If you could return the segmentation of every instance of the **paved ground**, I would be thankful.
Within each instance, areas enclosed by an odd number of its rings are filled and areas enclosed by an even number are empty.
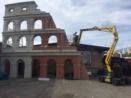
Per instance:
[[[110,84],[106,83],[99,83],[96,79],[88,80],[64,80],[52,79],[48,82],[43,81],[39,81],[36,79],[12,79],[8,80],[0,81],[0,98],[15,98],[15,96],[21,96],[18,98],[131,98],[131,86],[127,86],[123,84],[119,86],[114,86]]]

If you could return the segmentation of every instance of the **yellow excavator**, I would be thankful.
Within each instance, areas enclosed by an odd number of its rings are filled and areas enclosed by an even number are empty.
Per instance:
[[[123,76],[123,68],[119,65],[111,65],[111,58],[116,45],[118,40],[118,34],[116,30],[116,27],[114,26],[110,26],[96,27],[96,26],[92,28],[80,29],[80,31],[79,35],[74,35],[73,39],[73,43],[71,44],[78,46],[80,42],[83,31],[96,31],[94,30],[100,31],[109,32],[113,34],[114,36],[113,42],[110,47],[106,55],[105,62],[106,68],[108,72],[104,75],[99,77],[99,81],[102,82],[106,82],[111,83],[116,86],[120,84],[122,82],[123,82],[128,85],[130,85],[131,82],[130,79]],[[112,66],[114,67],[111,67]]]

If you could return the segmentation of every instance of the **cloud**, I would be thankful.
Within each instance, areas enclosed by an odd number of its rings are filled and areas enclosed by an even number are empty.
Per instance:
[[[131,1],[127,0],[129,1],[118,0],[114,0],[113,2],[109,0],[92,0],[94,1],[86,0],[80,0],[82,1],[74,0],[37,0],[35,1],[37,4],[39,9],[40,9],[43,11],[49,12],[52,16],[57,27],[60,28],[65,29],[67,36],[73,34],[76,30],[78,33],[80,29],[85,28],[97,26],[116,25],[118,33],[119,33],[119,39],[116,49],[128,46],[128,45],[131,46],[131,42],[130,40],[131,36],[130,31],[131,33],[131,29],[129,29],[131,26],[131,17],[130,19],[131,13]],[[112,34],[109,34],[105,32],[94,32],[88,33],[84,32],[82,36],[81,43],[97,45],[104,46],[110,46],[110,45],[112,42],[113,38]],[[1,6],[0,7],[3,10],[0,10],[1,15],[0,18],[0,22],[1,22],[0,26],[3,27],[3,17],[1,16],[4,16],[4,5],[10,3],[20,2],[25,1],[25,0],[4,0],[5,1],[0,1]],[[0,28],[1,32],[2,30],[2,28]],[[30,0],[26,0],[27,1],[29,1]]]
[[[131,27],[131,17],[130,19],[131,14],[130,9],[125,9],[126,6],[129,6],[129,2],[127,2],[125,1],[124,3],[117,0],[112,4],[112,1],[107,0],[95,1],[91,1],[91,2],[88,0],[83,4],[79,4],[76,2],[71,2],[70,0],[66,0],[63,2],[59,0],[55,3],[56,2],[52,2],[52,4],[50,7],[50,3],[46,0],[45,4],[47,9],[46,10],[52,14],[56,22],[57,26],[58,26],[65,29],[68,36],[76,31],[79,32],[80,29],[83,28],[98,26],[112,25],[116,25],[118,33],[119,33],[119,39],[118,43],[116,47],[117,48],[126,47],[124,46],[129,45],[126,43],[130,43],[130,32],[131,31],[126,28],[128,24],[128,29],[130,25]],[[95,33],[90,33],[90,31],[88,35],[88,33],[83,33],[82,40],[81,38],[81,43],[97,45],[108,46],[112,43],[113,37],[111,34],[99,32],[97,34]],[[127,33],[123,33],[123,31],[125,32]],[[67,6],[67,7],[65,6],[66,4]],[[58,4],[56,3],[59,2]],[[125,37],[122,36],[124,35]],[[129,36],[127,36],[128,34]],[[57,11],[54,11],[55,10]]]

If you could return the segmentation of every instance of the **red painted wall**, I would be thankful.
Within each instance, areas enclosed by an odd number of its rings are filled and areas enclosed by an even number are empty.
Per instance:
[[[88,79],[89,77],[88,78],[87,73],[84,65],[82,64],[81,63],[81,57],[79,56],[73,56],[69,55],[71,56],[32,56],[32,60],[33,60],[37,59],[40,63],[40,77],[43,78],[47,78],[47,73],[48,61],[51,59],[55,60],[56,64],[56,78],[61,79],[65,78],[64,77],[64,62],[68,59],[70,59],[73,63],[74,77],[74,79]]]

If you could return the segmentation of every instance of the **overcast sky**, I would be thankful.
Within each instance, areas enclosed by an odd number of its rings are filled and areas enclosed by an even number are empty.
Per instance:
[[[130,46],[131,46],[131,0],[85,0],[36,0],[35,2],[37,3],[38,7],[41,11],[45,11],[50,13],[52,16],[57,27],[58,28],[60,28],[65,29],[67,36],[72,35],[75,31],[79,32],[79,30],[83,28],[87,28],[96,26],[100,27],[101,26],[115,25],[117,28],[119,39],[116,49],[124,48]],[[86,44],[90,44],[94,45],[105,46],[109,47],[111,44],[113,39],[113,35],[111,33],[101,32],[97,32],[91,31],[93,32],[84,32],[82,36],[81,43]],[[2,33],[3,29],[3,19],[5,8],[5,4],[20,2],[31,1],[29,0],[0,0],[0,24],[0,30]]]

